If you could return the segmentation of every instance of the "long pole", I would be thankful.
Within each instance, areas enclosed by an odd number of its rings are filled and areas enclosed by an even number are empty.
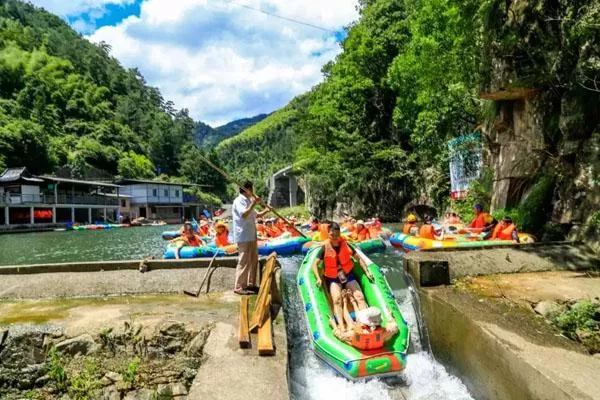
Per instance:
[[[226,179],[235,184],[246,191],[246,193],[256,198],[259,198],[244,188],[241,184],[230,175],[226,172],[218,167],[203,155],[199,154],[198,156],[206,163]],[[303,237],[306,238],[306,235],[295,227],[291,222],[281,215],[274,209],[266,204],[262,200],[258,203],[264,207],[270,209],[270,211],[278,217],[282,219],[289,226],[290,226]]]

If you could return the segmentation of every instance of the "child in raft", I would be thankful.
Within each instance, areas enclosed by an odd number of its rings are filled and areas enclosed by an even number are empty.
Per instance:
[[[192,247],[199,247],[207,245],[198,234],[194,230],[190,221],[185,221],[183,228],[183,234],[179,237],[168,242],[173,243],[175,248],[175,258],[179,260],[179,253],[181,248],[185,246]]]
[[[350,291],[345,290],[342,292],[344,320],[346,325],[346,329],[331,318],[331,323],[334,330],[334,335],[340,340],[352,346],[361,350],[371,350],[383,347],[384,343],[394,336],[398,331],[397,325],[390,314],[388,314],[388,319],[385,329],[381,325],[382,321],[381,312],[377,307],[369,307],[355,312],[356,320],[353,320],[349,310],[351,306],[356,311],[358,304]]]

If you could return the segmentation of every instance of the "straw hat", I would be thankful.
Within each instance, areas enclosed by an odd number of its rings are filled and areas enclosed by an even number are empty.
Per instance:
[[[223,227],[227,229],[227,225],[222,221],[217,221],[215,225],[215,229],[219,227]]]
[[[368,307],[367,309],[361,310],[356,313],[356,320],[360,323],[372,327],[376,327],[381,325],[381,311],[376,307]]]

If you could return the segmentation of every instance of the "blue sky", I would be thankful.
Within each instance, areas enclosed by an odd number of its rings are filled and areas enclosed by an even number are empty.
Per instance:
[[[235,119],[273,111],[283,106],[296,95],[303,93],[322,80],[321,67],[341,52],[339,42],[345,35],[344,27],[357,19],[356,0],[33,0],[32,2],[64,18],[75,29],[94,42],[106,41],[112,48],[111,52],[125,67],[138,67],[150,85],[159,87],[165,98],[173,100],[178,108],[188,108],[194,118],[216,126]],[[290,21],[301,21],[314,27]],[[280,17],[265,14],[258,9]]]

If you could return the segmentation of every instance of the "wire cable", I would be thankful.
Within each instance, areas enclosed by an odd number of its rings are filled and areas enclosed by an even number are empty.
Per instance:
[[[234,0],[225,0],[226,3],[235,5],[251,10],[262,13],[266,15],[297,24],[302,25],[323,31],[330,33],[336,33],[336,30],[331,29],[327,28],[303,21],[298,20],[293,18],[287,17],[269,12],[260,8],[253,7],[249,5],[239,3]]]

